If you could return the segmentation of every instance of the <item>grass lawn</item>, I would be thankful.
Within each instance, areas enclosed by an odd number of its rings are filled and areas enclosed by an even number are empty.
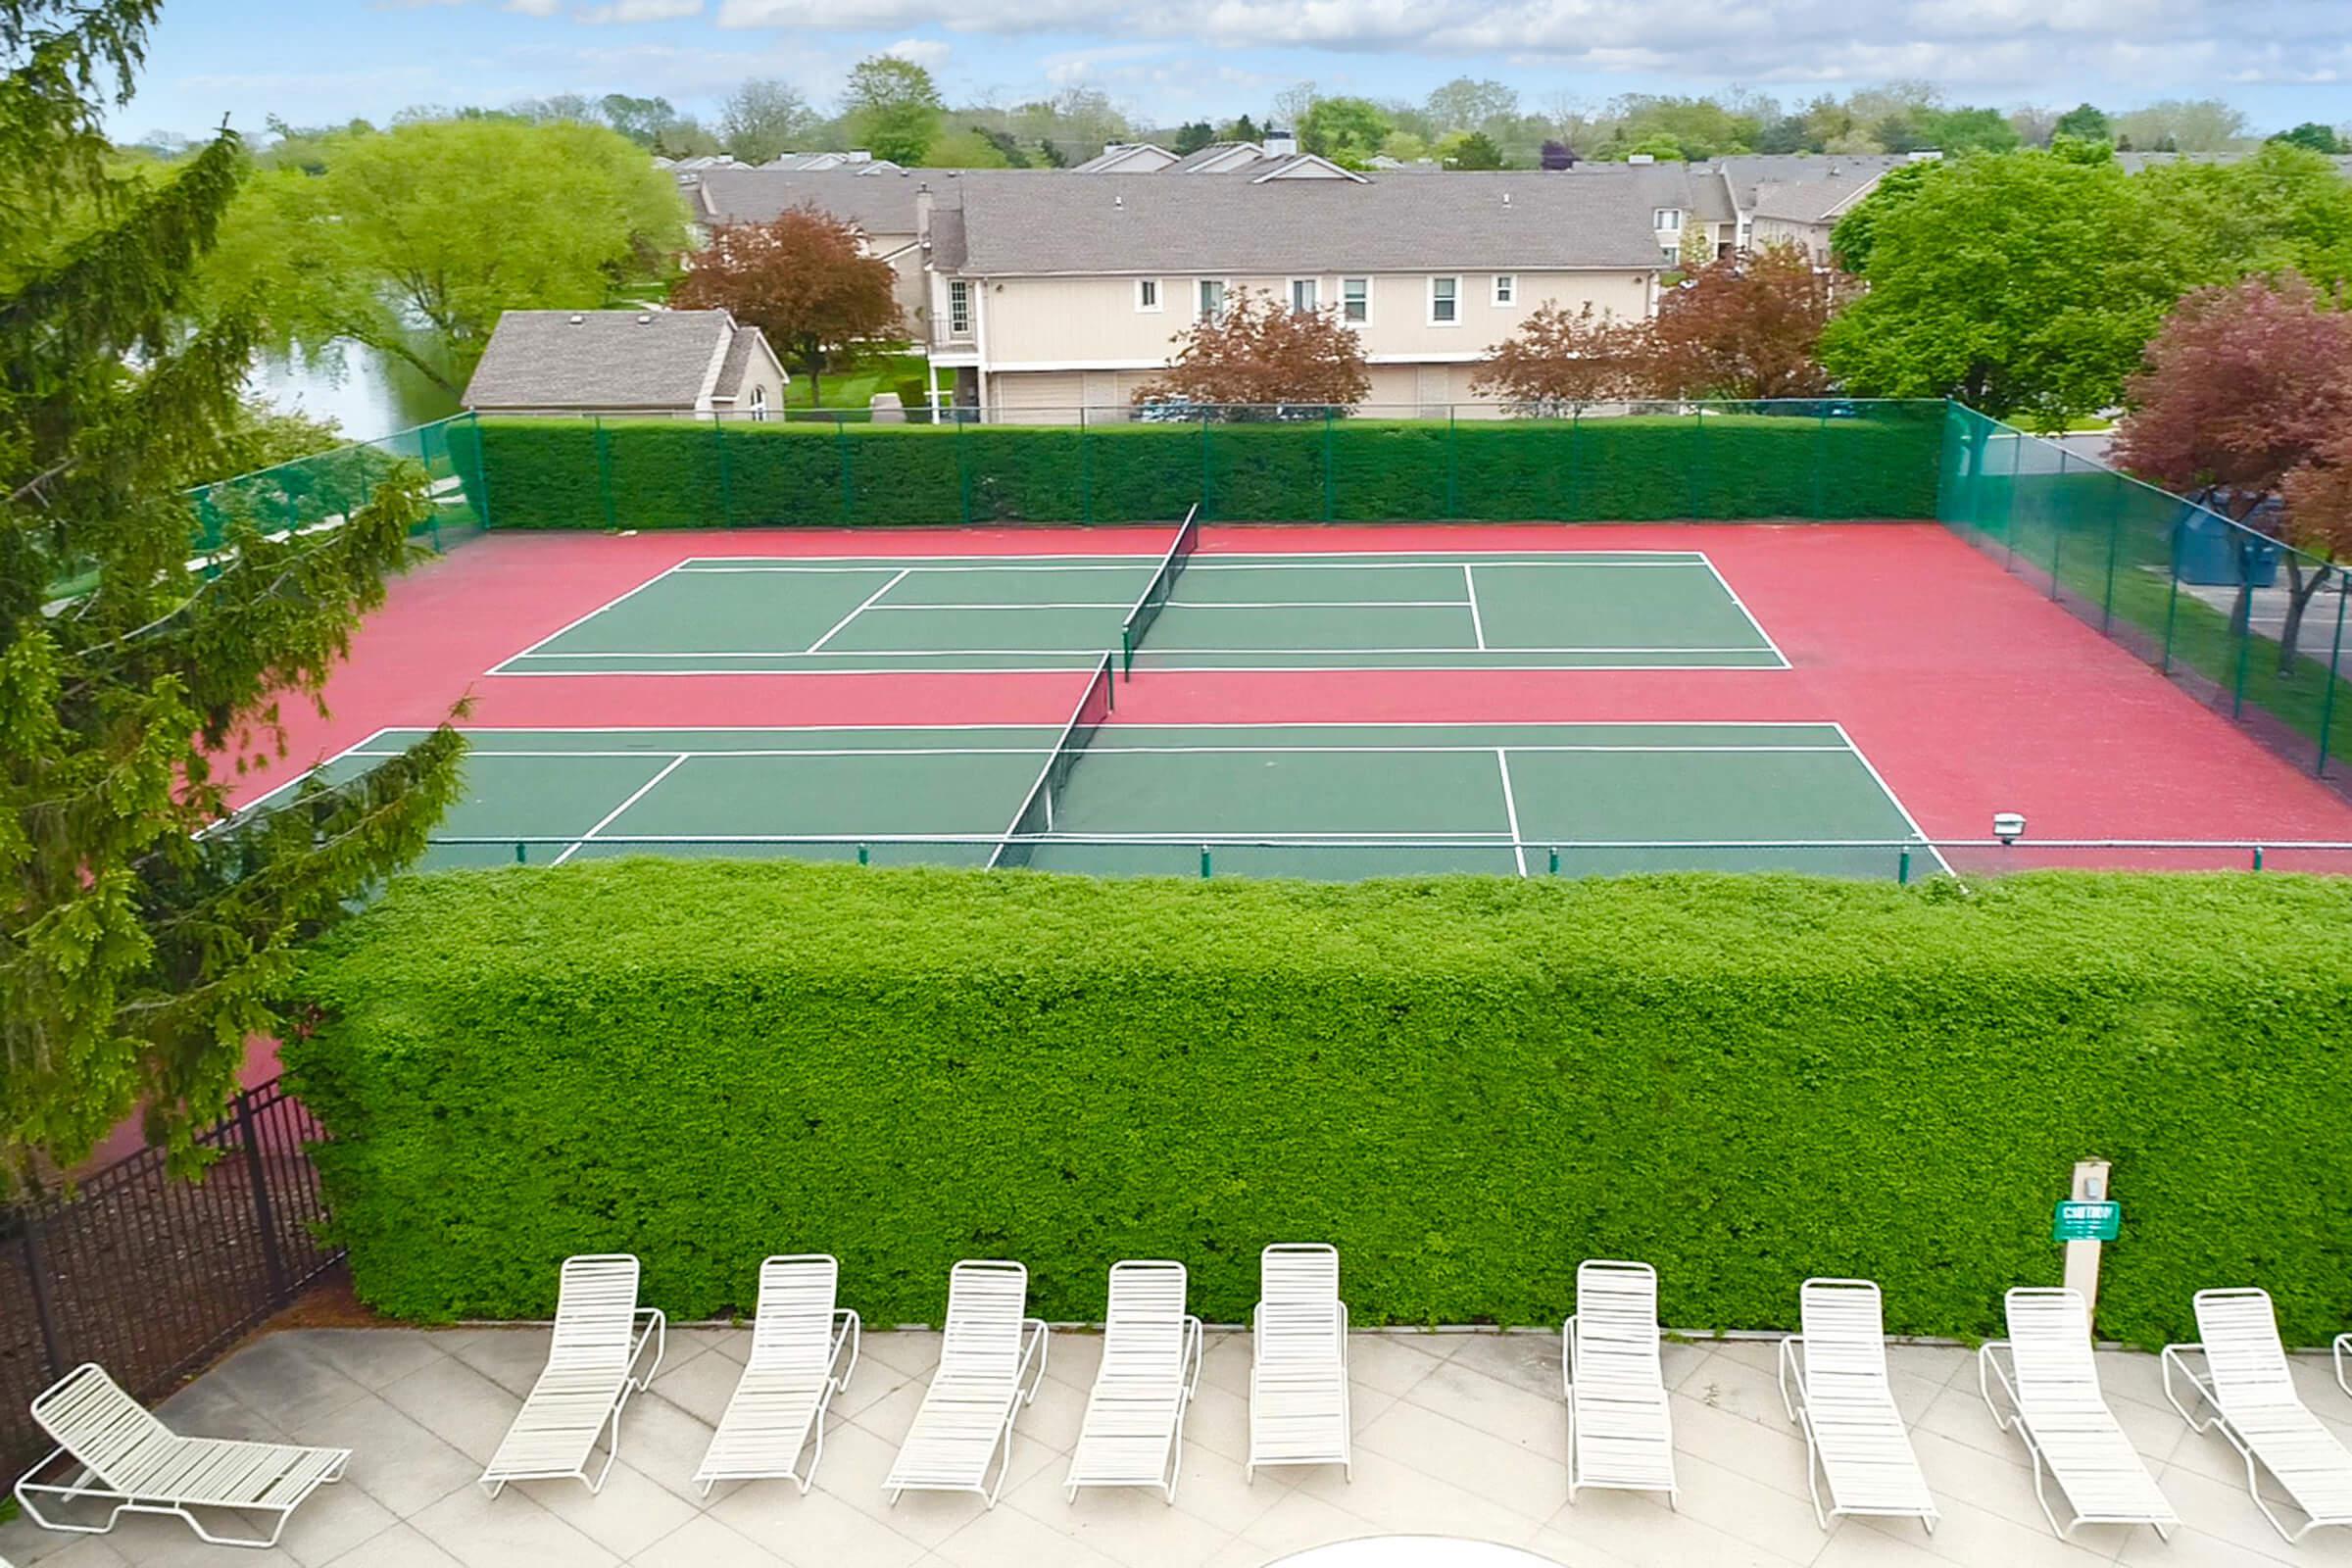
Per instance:
[[[825,409],[866,411],[875,392],[896,390],[908,408],[919,407],[927,401],[923,396],[924,377],[929,362],[919,354],[902,353],[866,357],[845,369],[824,371],[820,376],[821,405],[812,402],[810,382],[805,372],[795,368],[783,399],[787,408],[806,409],[821,406]],[[953,386],[953,371],[941,372],[945,386]]]

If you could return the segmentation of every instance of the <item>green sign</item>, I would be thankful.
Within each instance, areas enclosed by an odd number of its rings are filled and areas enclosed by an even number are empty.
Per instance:
[[[2116,1240],[2120,1231],[2120,1203],[2108,1200],[2066,1200],[2056,1203],[2051,1239],[2060,1242]]]

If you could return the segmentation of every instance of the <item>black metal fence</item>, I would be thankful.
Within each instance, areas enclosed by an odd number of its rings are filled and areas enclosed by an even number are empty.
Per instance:
[[[47,1443],[26,1413],[31,1397],[76,1364],[96,1360],[138,1398],[154,1399],[300,1293],[343,1255],[318,1239],[323,1207],[307,1145],[321,1135],[307,1110],[274,1081],[237,1094],[224,1117],[198,1138],[220,1154],[198,1182],[170,1178],[162,1152],[150,1148],[86,1175],[64,1197],[0,1214],[0,1464],[11,1477],[46,1452]]]

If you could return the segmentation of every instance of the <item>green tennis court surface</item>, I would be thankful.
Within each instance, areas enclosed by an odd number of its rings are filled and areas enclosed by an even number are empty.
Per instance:
[[[1836,724],[1399,725],[1107,725],[1076,758],[1054,806],[1053,833],[1016,840],[1020,860],[1037,868],[1094,873],[1200,875],[1204,844],[1215,873],[1342,878],[1455,871],[1547,875],[1555,848],[1560,874],[1691,868],[1791,870],[1890,879],[1918,829]],[[521,852],[531,864],[624,853],[767,855],[979,865],[998,856],[1060,736],[1053,726],[913,728],[474,730],[464,798],[442,824],[434,847],[428,865],[512,863]],[[383,731],[326,766],[330,777],[346,776],[412,743],[421,731]],[[1810,840],[1803,849],[1737,848],[1738,840]],[[1940,863],[1922,847],[1910,870],[1922,876]]]
[[[1135,669],[1520,668],[1786,668],[1788,663],[1701,552],[1540,552],[1504,554],[1209,555],[1190,558],[1135,661]],[[1046,670],[1089,668],[1119,642],[1120,625],[1159,565],[1157,557],[1095,557],[815,559],[715,558],[689,560],[501,663],[490,674],[709,673],[796,671]]]

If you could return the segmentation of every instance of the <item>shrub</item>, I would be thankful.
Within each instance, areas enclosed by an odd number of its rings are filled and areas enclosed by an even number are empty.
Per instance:
[[[2125,1231],[2106,1255],[2101,1330],[2144,1345],[2190,1336],[2194,1289],[2258,1283],[2275,1293],[2290,1341],[2315,1344],[2352,1320],[2352,1123],[2342,1113],[2352,984],[2352,883],[2281,876],[2024,874],[1973,890],[1701,875],[1567,882],[1445,879],[1352,885],[1090,880],[1039,875],[637,859],[410,878],[314,951],[301,983],[318,1023],[286,1053],[303,1095],[332,1132],[319,1162],[361,1298],[401,1318],[545,1316],[566,1252],[628,1250],[645,1257],[647,1298],[684,1319],[748,1311],[761,1255],[826,1250],[842,1257],[845,1300],[878,1322],[937,1320],[949,1264],[967,1255],[1024,1259],[1043,1316],[1099,1319],[1106,1265],[1125,1256],[1182,1258],[1208,1320],[1245,1320],[1263,1244],[1314,1238],[1338,1243],[1357,1323],[1558,1322],[1582,1257],[1636,1256],[1660,1267],[1666,1321],[1694,1328],[1786,1328],[1808,1274],[1878,1278],[1893,1331],[1969,1336],[1996,1330],[2003,1289],[2061,1277],[2047,1225],[2076,1158],[2112,1157]]]
[[[1547,519],[1568,521],[1779,518],[1932,518],[1936,512],[1942,404],[1838,405],[1840,417],[1789,416],[1823,405],[1785,405],[1779,415],[1744,412],[1549,420],[1394,421],[1361,419],[1054,426],[795,422],[716,425],[692,421],[489,418],[450,427],[455,466],[499,528],[960,524],[1010,521],[1110,522],[1171,520],[1201,500],[1204,516],[1224,520]]]

